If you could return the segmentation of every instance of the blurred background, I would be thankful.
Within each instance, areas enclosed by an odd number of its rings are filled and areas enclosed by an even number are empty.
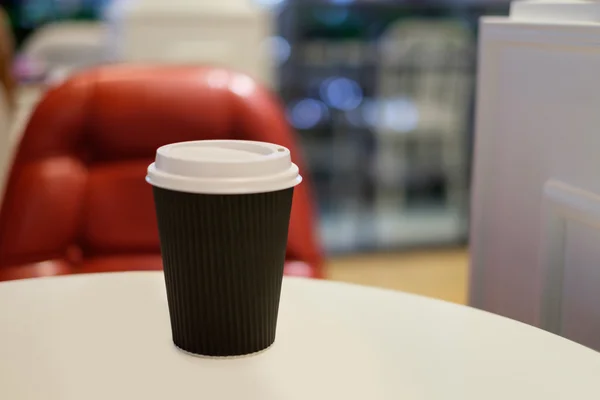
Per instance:
[[[325,270],[327,278],[404,290],[466,304],[468,259],[469,196],[477,51],[478,19],[484,15],[507,15],[509,4],[505,1],[488,0],[404,1],[380,0],[271,0],[207,2],[203,1],[101,0],[2,0],[15,40],[14,72],[19,84],[17,119],[7,146],[14,147],[33,107],[42,95],[41,85],[55,85],[73,72],[96,65],[127,61],[157,61],[152,57],[164,57],[166,63],[195,62],[193,53],[202,53],[202,62],[219,62],[235,53],[236,31],[247,29],[248,44],[257,57],[239,56],[229,66],[251,73],[280,95],[288,121],[295,131],[312,179],[318,207],[319,234],[327,258]],[[165,46],[151,34],[172,25],[180,28],[168,31],[178,46]],[[202,36],[203,30],[220,36],[218,42],[212,37],[199,48],[196,40],[175,40],[175,34],[183,37]],[[186,31],[178,20],[191,13],[199,19]]]

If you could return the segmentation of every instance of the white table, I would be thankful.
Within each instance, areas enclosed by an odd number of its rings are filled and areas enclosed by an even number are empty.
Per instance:
[[[148,272],[49,278],[0,284],[0,398],[13,400],[198,399],[258,399],[262,400],[313,399],[448,399],[452,400],[509,399],[600,399],[600,354],[556,336],[520,323],[473,309],[407,294],[342,284],[287,278],[284,283],[277,340],[271,348],[258,355],[234,359],[208,359],[186,355],[172,346],[163,278],[162,274]]]

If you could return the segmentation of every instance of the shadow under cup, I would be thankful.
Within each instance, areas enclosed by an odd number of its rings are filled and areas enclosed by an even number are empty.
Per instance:
[[[153,186],[173,338],[176,346],[190,353],[209,356],[233,356],[253,353],[268,348],[275,340],[277,320],[293,193],[293,187],[271,192],[247,194],[198,194],[165,189]]]

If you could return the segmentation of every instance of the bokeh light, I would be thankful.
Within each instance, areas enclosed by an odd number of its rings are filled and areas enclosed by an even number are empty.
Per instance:
[[[313,128],[328,116],[328,110],[326,105],[322,102],[318,100],[306,98],[292,104],[288,109],[287,116],[290,123],[297,129],[305,130]]]
[[[355,109],[360,105],[363,99],[363,94],[362,90],[356,81],[342,77],[335,77],[324,80],[321,85],[320,90],[320,96],[327,105],[337,109],[346,111]]]
[[[262,44],[264,50],[263,54],[268,54],[274,61],[276,65],[281,65],[285,63],[289,58],[291,54],[291,46],[289,42],[284,38],[280,36],[272,36],[264,40]]]
[[[335,7],[336,8],[330,8],[318,10],[314,12],[315,18],[324,24],[332,26],[339,25],[345,22],[349,16],[349,12],[347,9]]]
[[[413,131],[418,127],[419,119],[419,111],[413,100],[407,97],[398,97],[381,101],[382,111],[381,116],[384,127],[392,131],[403,133]]]
[[[389,132],[406,133],[416,130],[418,126],[420,117],[419,110],[413,100],[405,96],[391,98],[375,101],[376,100],[365,102],[361,108],[363,118],[367,124],[376,129],[384,129]]]
[[[286,1],[284,0],[252,0],[254,3],[262,7],[269,8],[273,8],[278,6],[284,3]]]

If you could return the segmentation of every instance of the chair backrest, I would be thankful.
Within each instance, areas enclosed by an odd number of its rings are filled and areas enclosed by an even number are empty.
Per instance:
[[[159,252],[159,244],[151,188],[144,180],[146,169],[159,146],[173,142],[204,139],[241,139],[273,142],[289,148],[302,171],[302,163],[294,140],[283,113],[271,95],[247,76],[221,69],[192,67],[109,66],[80,73],[49,92],[36,109],[23,136],[11,174],[3,207],[0,213],[0,266],[20,264],[67,257],[75,253],[84,258],[95,256]],[[313,210],[310,201],[308,184],[302,184],[296,190],[292,213],[287,258],[320,266],[321,256],[314,235]]]

